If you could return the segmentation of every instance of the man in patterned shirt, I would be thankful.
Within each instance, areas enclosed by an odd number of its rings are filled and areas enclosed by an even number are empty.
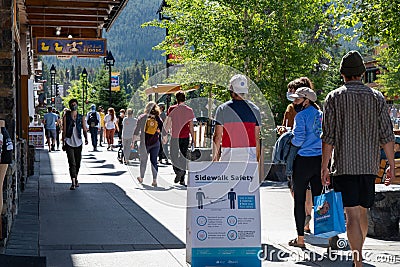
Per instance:
[[[364,85],[361,79],[366,70],[361,55],[356,51],[350,51],[341,59],[340,72],[345,82],[343,86],[329,93],[324,103],[323,132],[321,137],[323,142],[322,152],[321,180],[323,185],[329,185],[331,181],[336,192],[341,192],[346,214],[348,239],[353,253],[354,266],[362,266],[362,248],[368,229],[367,209],[374,204],[375,186],[374,181],[378,171],[380,155],[380,146],[382,146],[387,156],[389,164],[385,184],[389,185],[392,177],[394,177],[394,136],[386,102],[381,93]],[[331,170],[327,169],[331,158]]]

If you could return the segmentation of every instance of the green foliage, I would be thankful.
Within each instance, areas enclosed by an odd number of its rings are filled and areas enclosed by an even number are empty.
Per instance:
[[[399,14],[400,6],[400,1],[373,0],[365,1],[358,0],[356,1],[344,0],[343,2],[347,5],[349,14],[344,21],[348,27],[352,27],[360,25],[356,31],[363,43],[370,47],[375,47],[380,53],[376,55],[377,59],[382,67],[384,65],[383,73],[378,81],[381,85],[381,89],[389,97],[399,96],[398,92],[400,73],[400,18]]]
[[[327,49],[336,41],[336,37],[332,32],[333,15],[336,7],[328,1],[321,0],[317,1],[300,0],[296,1],[224,0],[214,1],[192,0],[172,0],[166,2],[170,5],[164,11],[164,15],[172,19],[161,21],[155,20],[144,25],[148,26],[167,27],[169,34],[156,48],[162,50],[167,54],[174,54],[177,58],[170,63],[184,63],[195,61],[217,62],[235,68],[248,76],[258,85],[277,114],[282,114],[287,104],[285,96],[288,82],[300,76],[308,76],[312,79],[317,81],[316,85],[321,87],[327,77],[328,72],[319,67],[324,60],[328,62],[332,59]],[[224,90],[215,90],[216,95],[224,94]]]
[[[109,104],[110,95],[109,86],[109,73],[107,69],[101,69],[97,75],[93,84],[93,88],[94,88],[93,92],[96,106],[103,106],[106,111],[110,107]],[[111,105],[117,112],[121,109],[126,109],[127,105],[127,95],[124,87],[120,85],[120,91],[116,92],[111,92]]]
[[[71,86],[66,97],[63,97],[63,102],[64,106],[68,107],[68,103],[70,99],[74,98],[78,100],[78,111],[82,114],[82,102],[85,106],[85,114],[90,110],[90,106],[94,103],[97,107],[102,105],[106,110],[109,106],[109,73],[103,69],[99,73],[96,77],[93,83],[88,83],[87,87],[85,101],[83,101],[83,89],[82,76],[80,81],[72,81]],[[122,86],[120,91],[111,93],[112,106],[117,112],[121,109],[126,109],[127,105],[127,96],[123,87]]]

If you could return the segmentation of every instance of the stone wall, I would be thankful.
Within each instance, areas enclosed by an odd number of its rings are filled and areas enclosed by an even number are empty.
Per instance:
[[[13,0],[0,0],[0,93],[0,119],[5,120],[7,129],[13,141],[14,146],[13,163],[9,165],[3,183],[3,197],[3,210],[1,211],[1,221],[0,246],[6,243],[15,217],[18,210],[18,197],[21,189],[23,189],[26,181],[27,173],[27,157],[28,151],[26,142],[23,140],[18,140],[16,136],[15,123],[17,116],[16,103],[16,79],[20,74],[20,70],[16,68],[15,59],[16,61],[17,46],[15,42],[20,38],[14,38],[14,21],[14,13]]]
[[[15,181],[16,181],[15,177],[17,169],[17,165],[14,163],[10,164],[7,170],[6,175],[4,179],[3,186],[3,209],[1,213],[1,229],[0,246],[4,246],[6,243],[9,235],[16,211],[16,205],[15,198],[17,194]]]

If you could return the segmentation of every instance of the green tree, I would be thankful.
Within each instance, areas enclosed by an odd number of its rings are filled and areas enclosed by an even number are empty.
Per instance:
[[[375,0],[363,1],[359,0],[355,1],[344,0],[345,5],[349,7],[349,14],[346,18],[347,26],[355,28],[358,35],[363,42],[369,47],[377,48],[378,54],[376,55],[380,65],[385,67],[381,70],[381,74],[377,82],[384,86],[382,89],[388,97],[399,96],[398,89],[400,85],[400,18],[399,14],[400,6],[400,1],[393,1]]]
[[[94,98],[94,102],[97,106],[102,105],[106,111],[109,107],[109,98],[110,94],[109,87],[109,75],[108,70],[102,68],[96,76],[95,80],[92,85],[92,90]],[[117,112],[121,109],[126,109],[127,105],[127,95],[123,86],[120,86],[120,91],[116,92],[111,92],[111,105]]]
[[[242,72],[252,79],[262,91],[276,113],[282,114],[288,103],[285,96],[288,82],[300,76],[307,76],[316,81],[317,88],[322,88],[328,73],[326,69],[317,67],[324,62],[330,62],[332,58],[327,48],[331,46],[336,40],[336,36],[332,33],[333,21],[332,16],[335,12],[335,6],[326,0],[311,1],[301,0],[296,1],[248,0],[225,0],[213,1],[191,0],[173,0],[166,1],[169,6],[164,9],[163,15],[171,20],[153,21],[144,25],[168,28],[169,35],[155,48],[177,56],[169,63],[184,64],[198,60],[209,62],[218,62],[232,67]],[[225,90],[219,89],[213,90],[213,94],[225,94]]]

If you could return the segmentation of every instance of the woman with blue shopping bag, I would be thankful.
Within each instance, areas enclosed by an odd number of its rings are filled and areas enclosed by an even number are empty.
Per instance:
[[[321,172],[321,166],[322,144],[320,137],[322,130],[322,113],[316,103],[317,97],[314,91],[307,87],[301,87],[296,90],[295,94],[290,95],[296,100],[293,101],[294,107],[297,113],[294,124],[293,132],[292,145],[299,148],[293,164],[293,180],[292,182],[294,198],[294,213],[298,237],[288,242],[290,246],[305,248],[304,238],[305,210],[306,191],[309,184],[311,185],[311,191],[313,196],[321,194],[322,186],[320,178]]]

